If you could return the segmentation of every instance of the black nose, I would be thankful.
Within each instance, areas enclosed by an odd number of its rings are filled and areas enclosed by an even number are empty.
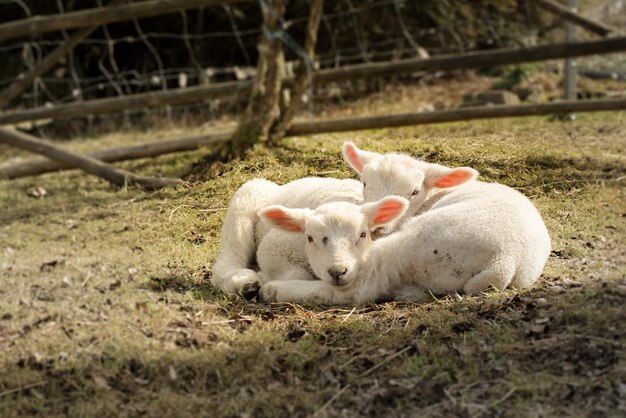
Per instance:
[[[328,270],[329,275],[338,283],[339,283],[342,278],[346,273],[347,272],[347,268],[342,268],[344,269],[338,268],[332,268]]]

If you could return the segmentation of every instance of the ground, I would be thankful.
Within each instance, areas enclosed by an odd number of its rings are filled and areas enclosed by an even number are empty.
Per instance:
[[[626,415],[626,244],[625,166],[626,126],[624,113],[581,114],[571,123],[542,117],[483,121],[292,138],[276,151],[257,150],[244,160],[227,164],[221,176],[194,183],[189,187],[150,192],[115,188],[98,179],[71,171],[0,183],[0,416],[177,416],[192,415],[224,417],[351,416],[581,416],[614,417]],[[540,281],[531,290],[490,292],[477,296],[454,295],[424,304],[396,303],[342,306],[265,305],[227,296],[210,287],[211,263],[219,252],[220,224],[233,191],[249,178],[262,177],[281,183],[307,175],[354,177],[340,159],[340,145],[349,138],[365,149],[406,152],[433,162],[477,167],[484,180],[503,182],[527,194],[541,211],[553,239],[553,251]],[[122,164],[126,168],[145,174],[178,175],[207,149]],[[181,130],[135,132],[69,141],[65,146],[89,149],[179,135]],[[342,113],[383,113],[390,106],[403,106],[417,96],[403,89],[390,89]],[[22,155],[3,148],[2,156]],[[207,128],[185,130],[190,135]]]

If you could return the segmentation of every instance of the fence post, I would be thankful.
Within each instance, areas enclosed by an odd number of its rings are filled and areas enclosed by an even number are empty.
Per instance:
[[[564,68],[564,74],[563,83],[565,100],[577,100],[577,82],[576,78],[577,74],[577,63],[575,57],[565,59]],[[575,42],[576,38],[576,26],[569,21],[565,21],[565,30],[566,42]],[[578,0],[568,0],[567,4],[569,9],[573,12],[577,12],[577,6]],[[563,116],[568,120],[573,120],[577,117],[574,113],[570,113]]]

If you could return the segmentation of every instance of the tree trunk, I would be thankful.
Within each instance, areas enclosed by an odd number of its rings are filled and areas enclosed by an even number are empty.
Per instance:
[[[312,80],[313,64],[315,49],[320,21],[323,11],[324,0],[311,0],[309,16],[304,50],[307,57],[302,57],[294,83],[291,95],[292,100],[285,112],[274,126],[272,130],[271,138],[272,142],[278,141],[285,136],[302,104],[302,97],[311,85]],[[312,100],[311,96],[308,100]]]
[[[263,35],[258,47],[259,55],[257,66],[257,73],[246,111],[239,124],[229,141],[226,141],[216,154],[214,160],[224,161],[242,157],[246,151],[259,142],[267,142],[271,126],[279,115],[278,105],[280,96],[284,71],[284,55],[281,37],[283,33],[283,17],[289,0],[267,0],[262,4],[263,20]]]

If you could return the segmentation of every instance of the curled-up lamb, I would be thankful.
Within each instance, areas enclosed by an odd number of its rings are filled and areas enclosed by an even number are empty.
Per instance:
[[[459,234],[479,242],[489,238],[494,245],[502,247],[502,254],[516,253],[520,263],[520,270],[525,266],[534,273],[502,274],[513,277],[510,283],[504,279],[492,283],[499,288],[507,287],[524,288],[532,285],[539,276],[551,251],[551,241],[546,227],[540,214],[528,198],[510,187],[500,184],[477,181],[478,171],[468,167],[453,168],[418,160],[406,155],[393,153],[382,154],[360,150],[352,142],[345,142],[343,148],[344,160],[360,174],[364,187],[363,194],[365,202],[375,201],[389,195],[396,195],[408,198],[409,208],[399,223],[417,214],[424,215],[436,210],[435,215],[448,227],[441,230],[440,234]],[[478,279],[475,285],[469,284],[467,290],[473,293],[482,289]],[[472,251],[468,249],[464,257],[471,257]],[[431,237],[425,236],[425,244],[429,244]]]
[[[361,206],[347,203],[328,203],[313,210],[291,209],[275,206],[266,209],[260,214],[278,228],[307,236],[307,253],[310,265],[321,281],[268,282],[260,290],[261,299],[268,301],[283,301],[350,304],[386,298],[420,301],[427,299],[429,293],[438,294],[461,292],[476,294],[492,287],[502,290],[510,286],[520,288],[531,286],[540,275],[550,252],[550,240],[544,224],[537,210],[526,197],[506,186],[471,181],[438,195],[432,204],[426,200],[427,210],[405,222],[399,231],[373,242],[358,239],[364,234],[369,237],[376,229],[393,225],[404,216],[411,204],[405,198],[389,196],[379,201]],[[456,172],[443,170],[432,178],[433,183],[446,185],[457,177]]]
[[[291,278],[302,279],[312,279],[304,250],[306,240],[278,230],[270,230],[270,226],[259,222],[258,212],[266,206],[274,204],[290,207],[315,208],[321,204],[333,201],[344,201],[358,203],[362,202],[362,186],[360,182],[348,179],[318,178],[311,177],[296,180],[280,186],[264,179],[254,179],[241,186],[233,196],[223,222],[221,234],[222,250],[212,267],[211,283],[222,291],[252,297],[264,279],[269,277],[281,279]],[[266,265],[267,271],[257,271],[256,262],[261,269]]]
[[[333,202],[322,205],[315,209],[291,209],[276,205],[268,207],[260,212],[261,218],[274,227],[306,238],[306,254],[312,270],[320,280],[309,281],[295,280],[275,280],[264,283],[259,293],[263,301],[333,303],[346,304],[374,299],[384,293],[387,286],[374,278],[373,288],[369,272],[370,260],[376,258],[375,254],[376,242],[385,240],[385,237],[373,243],[372,231],[392,223],[405,213],[409,203],[404,199],[397,197],[388,197],[378,202],[370,203],[360,206],[346,202]],[[382,260],[382,266],[387,264],[387,260]],[[367,295],[362,292],[370,288]]]

